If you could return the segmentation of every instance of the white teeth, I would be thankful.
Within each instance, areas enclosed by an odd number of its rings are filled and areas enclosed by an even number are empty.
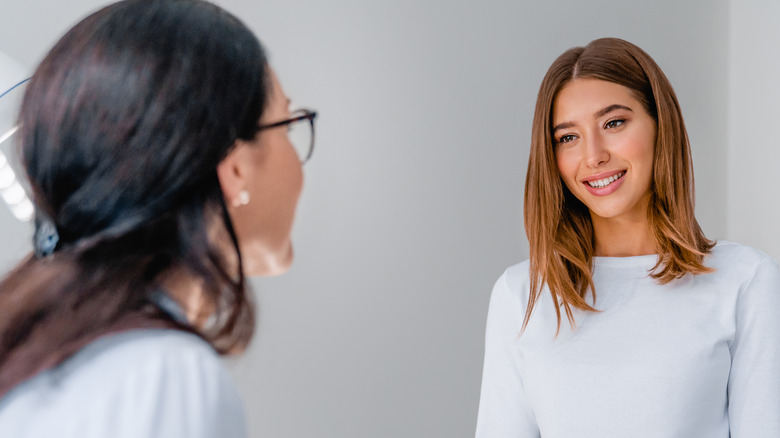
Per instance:
[[[587,181],[587,184],[594,188],[603,188],[620,178],[626,173],[623,171],[610,177],[599,180],[593,181]]]

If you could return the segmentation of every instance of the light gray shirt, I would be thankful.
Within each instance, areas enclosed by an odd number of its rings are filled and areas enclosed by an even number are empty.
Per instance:
[[[100,337],[58,367],[47,371],[21,384],[0,400],[0,437],[58,438],[210,438],[214,437],[243,438],[247,435],[242,401],[231,379],[215,351],[203,340],[194,335],[176,330],[150,329],[132,331]]]
[[[780,270],[774,260],[751,248],[728,242],[719,242],[704,262],[716,272],[686,277],[661,285],[647,274],[657,261],[657,255],[619,258],[595,257],[593,271],[598,313],[574,310],[577,328],[572,331],[564,313],[559,336],[555,337],[557,322],[553,300],[545,288],[524,334],[520,333],[529,293],[528,261],[509,268],[494,286],[488,315],[483,379],[476,436],[480,438],[617,438],[634,437],[665,438],[780,438]]]

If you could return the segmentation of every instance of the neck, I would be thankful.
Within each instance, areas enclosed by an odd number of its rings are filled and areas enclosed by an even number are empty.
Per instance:
[[[636,217],[604,218],[591,214],[595,238],[595,256],[624,257],[656,254],[657,252],[651,234],[646,214]]]
[[[172,270],[162,280],[161,285],[168,295],[172,299],[180,306],[190,324],[198,326],[202,325],[208,317],[213,307],[207,301],[203,289],[202,281],[180,270]]]

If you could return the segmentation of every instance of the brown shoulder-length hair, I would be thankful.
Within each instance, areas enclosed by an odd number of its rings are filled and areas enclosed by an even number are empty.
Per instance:
[[[81,21],[59,40],[37,68],[27,87],[19,117],[21,155],[37,209],[36,250],[0,282],[0,395],[20,381],[67,358],[92,338],[124,327],[145,326],[172,326],[198,334],[222,354],[240,351],[249,343],[255,326],[254,311],[241,267],[241,255],[217,175],[217,168],[238,139],[249,140],[255,138],[270,88],[268,65],[261,43],[242,22],[213,4],[196,0],[126,0],[107,6]],[[180,274],[195,281],[203,310],[196,321],[181,322],[158,304],[164,279]],[[215,230],[230,237],[214,240]]]
[[[569,49],[553,62],[542,82],[537,99],[533,121],[531,149],[525,188],[524,209],[525,226],[530,248],[530,279],[531,289],[523,326],[527,326],[534,308],[546,283],[554,301],[561,304],[571,325],[574,325],[573,308],[589,311],[596,311],[585,299],[588,291],[596,296],[591,271],[595,244],[594,232],[588,208],[569,191],[562,180],[557,166],[552,129],[552,114],[554,101],[559,91],[572,80],[586,78],[608,81],[630,88],[656,122],[657,130],[648,215],[650,230],[659,258],[650,275],[663,285],[688,273],[698,274],[712,271],[702,263],[715,243],[706,238],[694,216],[694,177],[689,142],[679,105],[671,84],[654,60],[637,46],[617,38],[596,39],[586,46]],[[561,319],[560,306],[555,306],[559,330]]]

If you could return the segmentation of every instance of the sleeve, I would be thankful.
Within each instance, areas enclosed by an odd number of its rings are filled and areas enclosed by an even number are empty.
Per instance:
[[[730,348],[732,362],[728,385],[728,411],[731,434],[731,438],[773,438],[780,437],[780,269],[775,261],[767,257],[757,267],[753,276],[740,292],[736,309],[736,333]]]
[[[113,393],[114,400],[108,400],[105,416],[93,424],[105,429],[88,436],[100,437],[111,436],[117,438],[245,438],[247,434],[242,403],[234,384],[219,358],[208,346],[195,344],[173,347],[144,363],[120,382]]]
[[[518,294],[511,291],[507,283],[507,272],[495,284],[490,301],[486,328],[484,365],[480,400],[476,431],[476,438],[539,438],[540,434],[532,411],[525,397],[521,376],[519,352],[517,345],[518,336],[524,313]]]

